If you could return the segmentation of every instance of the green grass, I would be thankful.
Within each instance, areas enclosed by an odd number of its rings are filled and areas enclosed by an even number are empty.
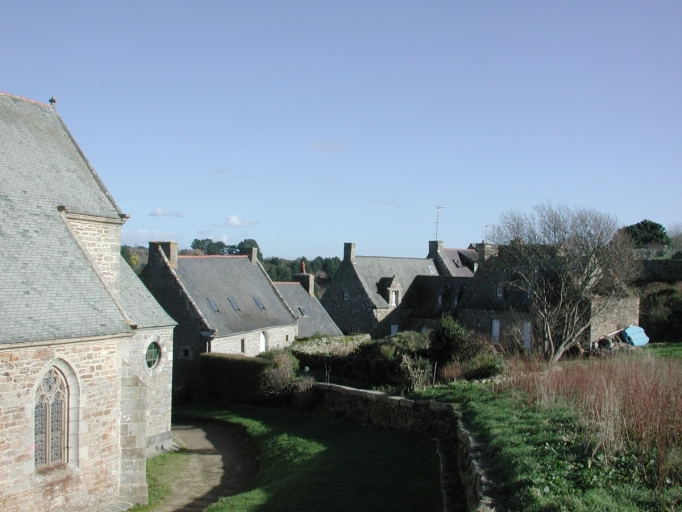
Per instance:
[[[164,501],[171,492],[172,486],[182,479],[182,475],[179,471],[178,463],[185,453],[182,451],[163,454],[147,460],[148,505],[137,505],[130,509],[131,512],[145,512],[153,510]]]
[[[661,357],[682,358],[682,343],[670,343],[661,342],[657,343],[650,343],[646,345],[644,349],[644,353],[651,354]]]
[[[500,485],[500,496],[514,511],[630,511],[649,510],[653,511],[678,510],[682,495],[679,488],[667,488],[662,492],[644,486],[642,482],[635,483],[640,473],[635,466],[636,459],[624,453],[607,461],[598,454],[592,458],[593,449],[585,445],[582,429],[572,411],[562,407],[542,408],[532,407],[516,392],[510,390],[497,392],[478,384],[459,383],[446,387],[431,389],[419,394],[419,398],[427,398],[459,404],[465,420],[485,446],[485,454],[492,462],[491,475]]]
[[[412,433],[378,429],[338,420],[319,412],[304,413],[295,410],[264,408],[228,403],[204,402],[173,408],[176,416],[220,420],[244,425],[259,451],[261,467],[252,490],[235,496],[223,498],[208,510],[215,511],[347,511],[351,510],[374,511],[441,511],[443,507],[440,486],[439,463],[434,444],[428,438]]]

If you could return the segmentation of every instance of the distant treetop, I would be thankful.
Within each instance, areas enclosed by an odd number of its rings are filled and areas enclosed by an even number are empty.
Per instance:
[[[647,219],[646,219],[636,224],[625,226],[623,229],[632,239],[636,247],[642,247],[651,244],[669,245],[671,241],[664,226],[660,224]]]

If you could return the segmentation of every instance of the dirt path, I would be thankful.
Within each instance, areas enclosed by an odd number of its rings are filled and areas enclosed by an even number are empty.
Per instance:
[[[208,422],[194,421],[192,422],[173,424],[172,430],[180,439],[180,443],[187,447],[187,451],[174,470],[178,477],[170,497],[160,506],[154,510],[160,512],[191,511],[202,511],[221,497],[237,494],[249,489],[259,468],[258,460],[248,443],[246,435],[241,427],[217,422]]]

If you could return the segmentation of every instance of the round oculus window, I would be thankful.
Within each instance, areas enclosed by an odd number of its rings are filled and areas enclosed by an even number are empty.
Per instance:
[[[155,367],[158,363],[160,359],[161,353],[161,349],[159,343],[153,342],[147,347],[146,356],[146,361],[147,367],[151,369]]]

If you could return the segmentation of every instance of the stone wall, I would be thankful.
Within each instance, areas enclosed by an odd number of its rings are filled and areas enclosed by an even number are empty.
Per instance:
[[[332,319],[344,334],[371,333],[375,328],[378,321],[374,313],[374,304],[367,294],[354,268],[353,262],[348,259],[344,259],[325,291],[320,301],[323,306]],[[346,292],[348,299],[343,298]]]
[[[639,325],[639,297],[628,297],[618,299],[612,298],[606,308],[597,313],[593,313],[590,329],[590,341],[595,342],[605,335],[624,328],[630,325]],[[593,312],[598,310],[602,306],[603,302],[596,301],[592,306]]]
[[[118,497],[120,472],[120,390],[119,369],[116,346],[119,340],[114,338],[93,341],[67,342],[13,348],[5,345],[0,353],[0,509],[10,512],[64,509],[83,511],[95,510]],[[68,427],[68,462],[36,471],[34,459],[34,412],[36,393],[41,380],[53,365],[64,375],[69,387]]]
[[[298,334],[298,327],[296,323],[295,325],[273,328],[268,328],[261,330],[248,332],[230,336],[216,338],[211,341],[211,352],[230,354],[243,354],[249,356],[256,356],[261,352],[260,341],[260,336],[262,332],[265,336],[266,350],[280,349],[290,346],[296,338]],[[242,342],[243,341],[244,350],[242,353]]]
[[[74,215],[69,215],[68,219],[72,228],[96,265],[114,294],[118,296],[120,273],[120,246],[121,222],[116,220],[107,221],[106,219],[98,220],[91,220],[84,216]]]
[[[458,509],[456,504],[463,489],[466,495],[468,508],[472,510],[493,509],[504,510],[494,497],[494,486],[488,478],[478,453],[480,446],[466,429],[462,426],[460,414],[451,404],[427,401],[410,400],[403,397],[391,396],[384,393],[330,384],[316,383],[314,390],[316,405],[359,422],[394,429],[421,432],[437,439],[441,460],[441,479],[446,511]],[[455,478],[446,472],[451,468],[458,473]]]

